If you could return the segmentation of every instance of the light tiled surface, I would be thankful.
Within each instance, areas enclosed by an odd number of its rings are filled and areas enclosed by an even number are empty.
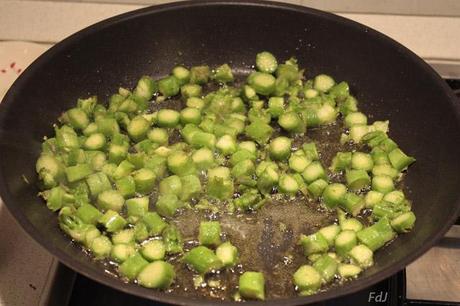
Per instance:
[[[366,25],[387,35],[404,45],[425,59],[433,59],[460,60],[460,43],[459,39],[460,27],[460,17],[438,17],[416,16],[387,15],[369,14],[350,14],[338,14],[342,16]]]
[[[29,40],[43,42],[56,42],[81,29],[96,22],[115,15],[143,7],[142,5],[81,3],[30,1],[5,0],[0,2],[0,11],[2,15],[0,30],[0,40]],[[378,30],[393,38],[409,48],[420,56],[426,59],[431,59],[455,61],[460,61],[460,44],[458,38],[460,30],[460,17],[403,16],[399,15],[373,14],[339,13],[339,15],[356,21]],[[154,3],[163,3],[168,1],[158,1]]]
[[[0,12],[2,12],[2,18],[0,22],[0,40],[17,40],[54,43],[61,40],[75,32],[97,22],[116,15],[143,7],[138,5],[101,4],[60,2],[7,0],[5,1],[0,1]]]
[[[442,16],[460,16],[460,1],[456,0],[407,0],[403,1],[399,0],[349,0],[345,1],[341,0],[278,0],[276,1],[303,5],[328,11],[341,12],[364,13],[392,14]],[[82,2],[105,3],[134,4],[156,4],[170,1],[166,0],[47,0],[57,2]]]

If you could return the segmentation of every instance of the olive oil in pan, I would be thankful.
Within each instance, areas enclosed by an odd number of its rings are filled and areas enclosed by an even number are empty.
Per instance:
[[[230,299],[237,291],[238,278],[241,273],[248,270],[263,272],[266,278],[266,293],[268,299],[272,299],[296,295],[292,280],[292,275],[300,265],[305,264],[305,257],[301,248],[297,243],[301,234],[310,234],[327,225],[334,223],[336,219],[336,211],[327,211],[321,208],[319,203],[303,196],[289,197],[276,195],[273,200],[267,201],[261,209],[254,213],[234,214],[227,213],[225,203],[217,203],[220,212],[216,214],[204,211],[185,210],[173,221],[184,237],[186,251],[198,244],[197,238],[200,221],[212,219],[220,221],[225,240],[231,241],[239,250],[239,265],[235,268],[206,276],[203,281],[194,283],[198,276],[179,260],[175,261],[175,266],[177,275],[175,285],[169,291],[189,296],[223,299]],[[293,147],[301,148],[303,143],[314,141],[317,145],[322,165],[328,166],[337,152],[352,149],[341,145],[338,140],[343,129],[340,120],[336,124],[309,130],[306,135],[296,138]]]
[[[231,297],[237,290],[238,277],[245,270],[251,270],[263,272],[266,277],[267,298],[274,298],[295,294],[291,279],[296,269],[306,260],[297,242],[300,233],[309,234],[326,225],[333,223],[336,218],[335,212],[325,212],[320,209],[317,203],[309,202],[304,196],[289,200],[281,199],[267,202],[258,212],[249,214],[233,214],[221,213],[217,218],[220,222],[225,235],[224,239],[231,241],[239,249],[239,265],[227,271],[222,271],[217,274],[206,276],[202,284],[194,284],[193,280],[196,275],[182,263],[178,260],[175,264],[177,276],[175,286],[169,290],[173,292],[179,292],[186,295],[199,297],[204,295],[209,297],[222,299]],[[194,212],[190,210],[186,210],[173,221],[184,236],[186,250],[198,245],[197,239],[199,222],[210,217],[204,212]]]

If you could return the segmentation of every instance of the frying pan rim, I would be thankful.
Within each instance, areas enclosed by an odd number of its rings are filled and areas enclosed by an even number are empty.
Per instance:
[[[385,35],[373,29],[352,20],[326,12],[298,5],[268,1],[254,0],[220,1],[210,0],[203,1],[182,1],[147,7],[132,11],[109,18],[87,27],[66,38],[48,50],[26,69],[13,85],[5,96],[0,106],[0,123],[6,118],[6,110],[13,101],[16,93],[27,79],[33,76],[33,73],[56,54],[70,45],[96,32],[113,25],[146,15],[155,14],[164,11],[186,9],[191,7],[210,6],[236,6],[267,7],[298,12],[318,16],[328,21],[339,23],[362,31],[366,31],[370,38],[381,41],[400,51],[406,57],[428,73],[436,86],[442,88],[450,103],[451,108],[455,111],[458,126],[460,122],[460,105],[450,89],[431,67],[411,51],[399,43]],[[54,246],[52,242],[34,231],[34,227],[20,209],[13,205],[13,199],[6,187],[6,179],[0,174],[0,195],[9,211],[25,231],[38,243],[65,265],[91,279],[122,292],[157,301],[179,305],[216,305],[216,300],[197,299],[150,290],[133,284],[126,284],[117,279],[78,262],[64,252]],[[445,223],[441,230],[430,236],[425,243],[409,256],[403,258],[387,268],[377,272],[375,275],[362,277],[333,289],[307,297],[293,297],[284,299],[268,300],[263,302],[255,301],[247,301],[244,305],[258,305],[262,303],[269,305],[277,305],[281,303],[285,305],[298,305],[326,300],[353,293],[378,282],[398,272],[433,246],[435,242],[443,236],[454,222],[460,211],[460,193],[455,201],[456,205],[450,219]],[[224,301],[219,301],[219,305],[236,305],[236,302]]]

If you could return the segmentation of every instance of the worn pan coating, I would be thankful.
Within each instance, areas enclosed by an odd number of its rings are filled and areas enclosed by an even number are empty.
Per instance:
[[[389,119],[391,123],[391,135],[406,152],[417,157],[417,163],[411,168],[406,180],[417,218],[416,228],[376,254],[375,266],[367,270],[356,280],[338,288],[309,297],[299,297],[283,300],[282,305],[296,305],[323,300],[354,292],[394,274],[426,251],[447,231],[459,212],[460,160],[460,116],[459,103],[445,84],[431,68],[409,50],[380,33],[352,21],[326,13],[298,6],[258,1],[230,2],[199,2],[193,1],[151,7],[115,17],[99,23],[73,35],[49,50],[29,67],[19,78],[8,92],[0,107],[0,194],[8,209],[29,235],[67,266],[95,280],[122,291],[150,299],[181,305],[215,305],[216,301],[200,301],[150,290],[131,284],[125,284],[104,273],[57,229],[56,218],[36,195],[34,165],[39,152],[42,136],[52,134],[51,124],[61,112],[74,104],[77,97],[89,94],[105,98],[120,86],[132,86],[141,75],[147,73],[157,77],[167,74],[174,63],[182,63],[189,66],[204,63],[214,66],[229,61],[234,67],[244,70],[253,64],[255,54],[261,50],[271,50],[280,60],[294,54],[302,66],[307,68],[308,77],[324,71],[339,80],[347,80],[357,97],[364,112],[372,115],[374,119]],[[279,305],[281,301],[266,301],[266,305]],[[32,185],[25,183],[24,176]],[[221,302],[226,306],[232,302]]]

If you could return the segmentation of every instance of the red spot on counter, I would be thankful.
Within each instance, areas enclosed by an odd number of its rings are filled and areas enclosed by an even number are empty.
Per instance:
[[[1,73],[6,73],[6,70],[5,69],[1,69],[1,71],[0,69]]]
[[[13,69],[15,67],[16,63],[14,62],[13,61],[10,65],[10,68]]]

